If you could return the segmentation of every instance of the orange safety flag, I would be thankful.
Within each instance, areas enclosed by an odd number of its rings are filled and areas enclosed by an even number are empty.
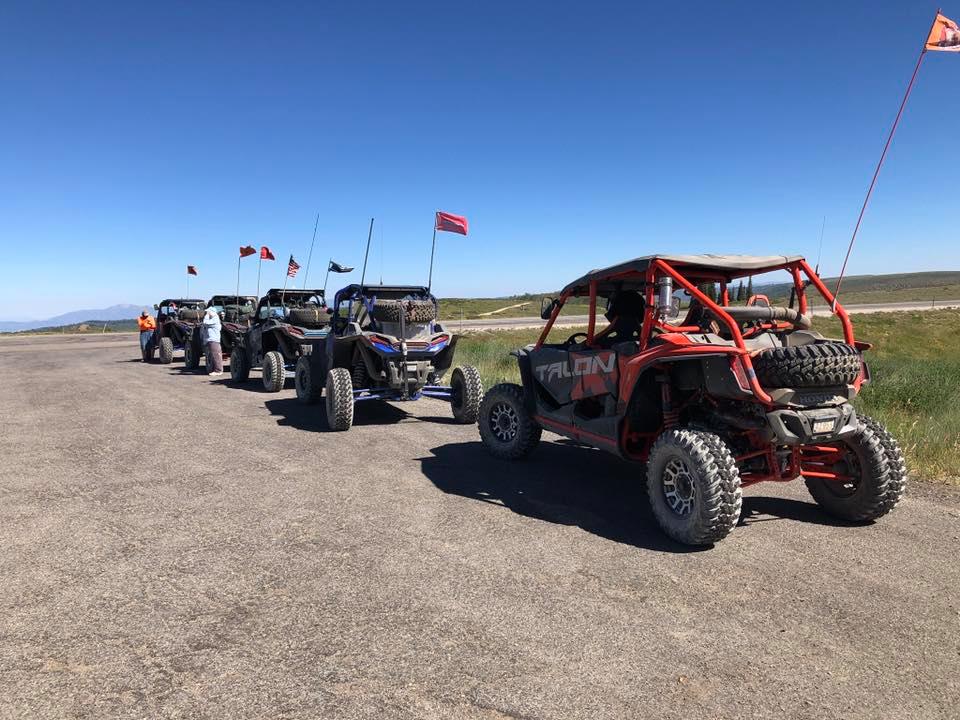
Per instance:
[[[246,257],[254,254],[257,252],[255,248],[251,246],[241,246],[239,250],[240,257]]]
[[[187,269],[186,271],[188,275],[194,275],[194,276],[198,275],[198,273],[196,267],[192,265],[187,265]]]
[[[933,51],[960,52],[960,30],[957,23],[938,13],[931,30],[925,45],[925,49]]]

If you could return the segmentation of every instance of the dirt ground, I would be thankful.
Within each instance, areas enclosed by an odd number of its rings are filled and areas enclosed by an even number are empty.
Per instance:
[[[401,406],[358,405],[357,426],[346,434],[327,433],[321,410],[298,405],[291,383],[280,395],[184,372],[181,363],[143,365],[133,337],[51,337],[0,340],[0,575],[0,718],[678,718],[957,718],[960,707],[960,494],[949,488],[914,486],[900,508],[873,526],[846,526],[821,515],[799,483],[748,488],[742,525],[713,549],[694,552],[666,541],[654,526],[634,465],[549,437],[526,464],[503,464],[485,455],[475,428],[453,425],[446,405],[432,399]]]

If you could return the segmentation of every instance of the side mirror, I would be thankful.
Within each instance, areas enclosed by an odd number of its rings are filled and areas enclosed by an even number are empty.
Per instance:
[[[550,297],[543,297],[541,301],[540,317],[544,320],[549,320],[558,304],[559,304],[558,300]]]
[[[158,311],[159,310],[159,306],[158,304],[154,304],[153,306],[154,310]]]

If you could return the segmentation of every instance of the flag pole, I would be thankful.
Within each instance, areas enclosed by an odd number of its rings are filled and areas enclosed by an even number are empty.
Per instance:
[[[432,269],[434,261],[435,246],[437,227],[437,218],[435,213],[435,220],[434,224],[432,242],[430,263],[428,279],[428,284],[427,289],[429,294],[432,284]]]
[[[287,283],[289,279],[289,274],[290,266],[288,261],[288,270],[285,275],[284,284],[281,295],[281,306],[284,306],[285,288],[286,290]],[[293,259],[292,254],[290,259]]]
[[[374,218],[371,218],[369,228],[365,254],[364,263],[361,280],[361,288],[363,287],[365,279],[365,274],[367,266],[367,261],[369,253],[370,244],[372,236],[372,232],[374,223]]]
[[[242,258],[242,255],[239,255],[238,258],[237,276],[236,299],[236,303],[238,307],[238,314],[239,312],[240,305],[239,300],[240,272],[240,262]]]
[[[315,226],[311,243],[310,250],[308,255],[308,259],[303,280],[303,289],[306,289],[306,283],[309,272],[311,259],[317,232],[318,225],[319,219],[319,211],[316,218]]]
[[[332,257],[328,261],[328,267],[326,273],[323,288],[324,296],[325,298],[325,292],[327,285],[332,261]]]
[[[913,72],[875,170],[869,186],[850,241],[838,279],[831,310],[835,313],[841,287],[847,264],[853,248],[856,237],[880,171],[914,85],[923,60],[927,51],[925,38]],[[939,7],[932,23],[935,23],[940,11]]]
[[[260,296],[260,291],[261,273],[263,254],[263,250],[261,246],[260,255],[258,261],[258,267],[257,290],[257,299],[259,302]]]
[[[186,294],[185,299],[189,299],[190,295],[189,290],[189,280],[190,274],[188,268],[186,276]]]

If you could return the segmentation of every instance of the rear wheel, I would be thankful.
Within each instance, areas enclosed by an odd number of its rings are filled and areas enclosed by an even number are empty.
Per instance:
[[[310,358],[306,356],[303,356],[298,359],[295,371],[295,385],[298,400],[306,404],[315,404],[319,399],[322,393],[322,387],[317,381],[311,365]]]
[[[351,374],[346,368],[333,368],[328,371],[327,375],[325,392],[326,396],[326,412],[329,429],[335,431],[347,431],[352,426],[354,410],[353,388]]]
[[[731,452],[719,436],[709,432],[686,429],[671,429],[661,434],[651,449],[647,465],[647,489],[653,514],[664,532],[674,540],[689,545],[710,545],[725,538],[738,522],[742,503],[740,476]]]
[[[285,364],[283,355],[277,351],[270,351],[263,357],[262,368],[262,380],[265,390],[269,392],[278,392],[283,389],[285,378]]]
[[[232,350],[230,356],[230,371],[232,380],[236,382],[246,382],[249,376],[250,366],[245,349],[241,346],[235,345]]]
[[[466,365],[454,369],[451,378],[451,408],[454,419],[461,424],[472,424],[477,422],[480,406],[483,396],[483,388],[480,373],[475,367]]]
[[[494,386],[484,396],[479,408],[478,416],[479,432],[485,446],[491,454],[501,459],[518,460],[530,454],[540,441],[543,428],[534,420],[524,404],[522,387],[515,384],[505,383]]]
[[[885,514],[892,508],[887,499],[890,488],[890,474],[885,450],[877,433],[869,424],[861,423],[861,431],[833,445],[838,451],[832,462],[825,462],[821,457],[816,469],[836,474],[839,479],[827,479],[809,476],[805,478],[806,486],[817,503],[829,514],[843,520],[859,522],[873,520]]]
[[[171,364],[173,357],[174,349],[173,340],[169,337],[161,337],[159,344],[159,361],[164,364]]]
[[[883,448],[887,460],[888,472],[888,488],[884,503],[887,512],[893,509],[898,503],[905,492],[907,483],[907,467],[903,453],[896,439],[881,423],[865,415],[858,415],[858,420],[864,425],[870,428],[877,436]]]

